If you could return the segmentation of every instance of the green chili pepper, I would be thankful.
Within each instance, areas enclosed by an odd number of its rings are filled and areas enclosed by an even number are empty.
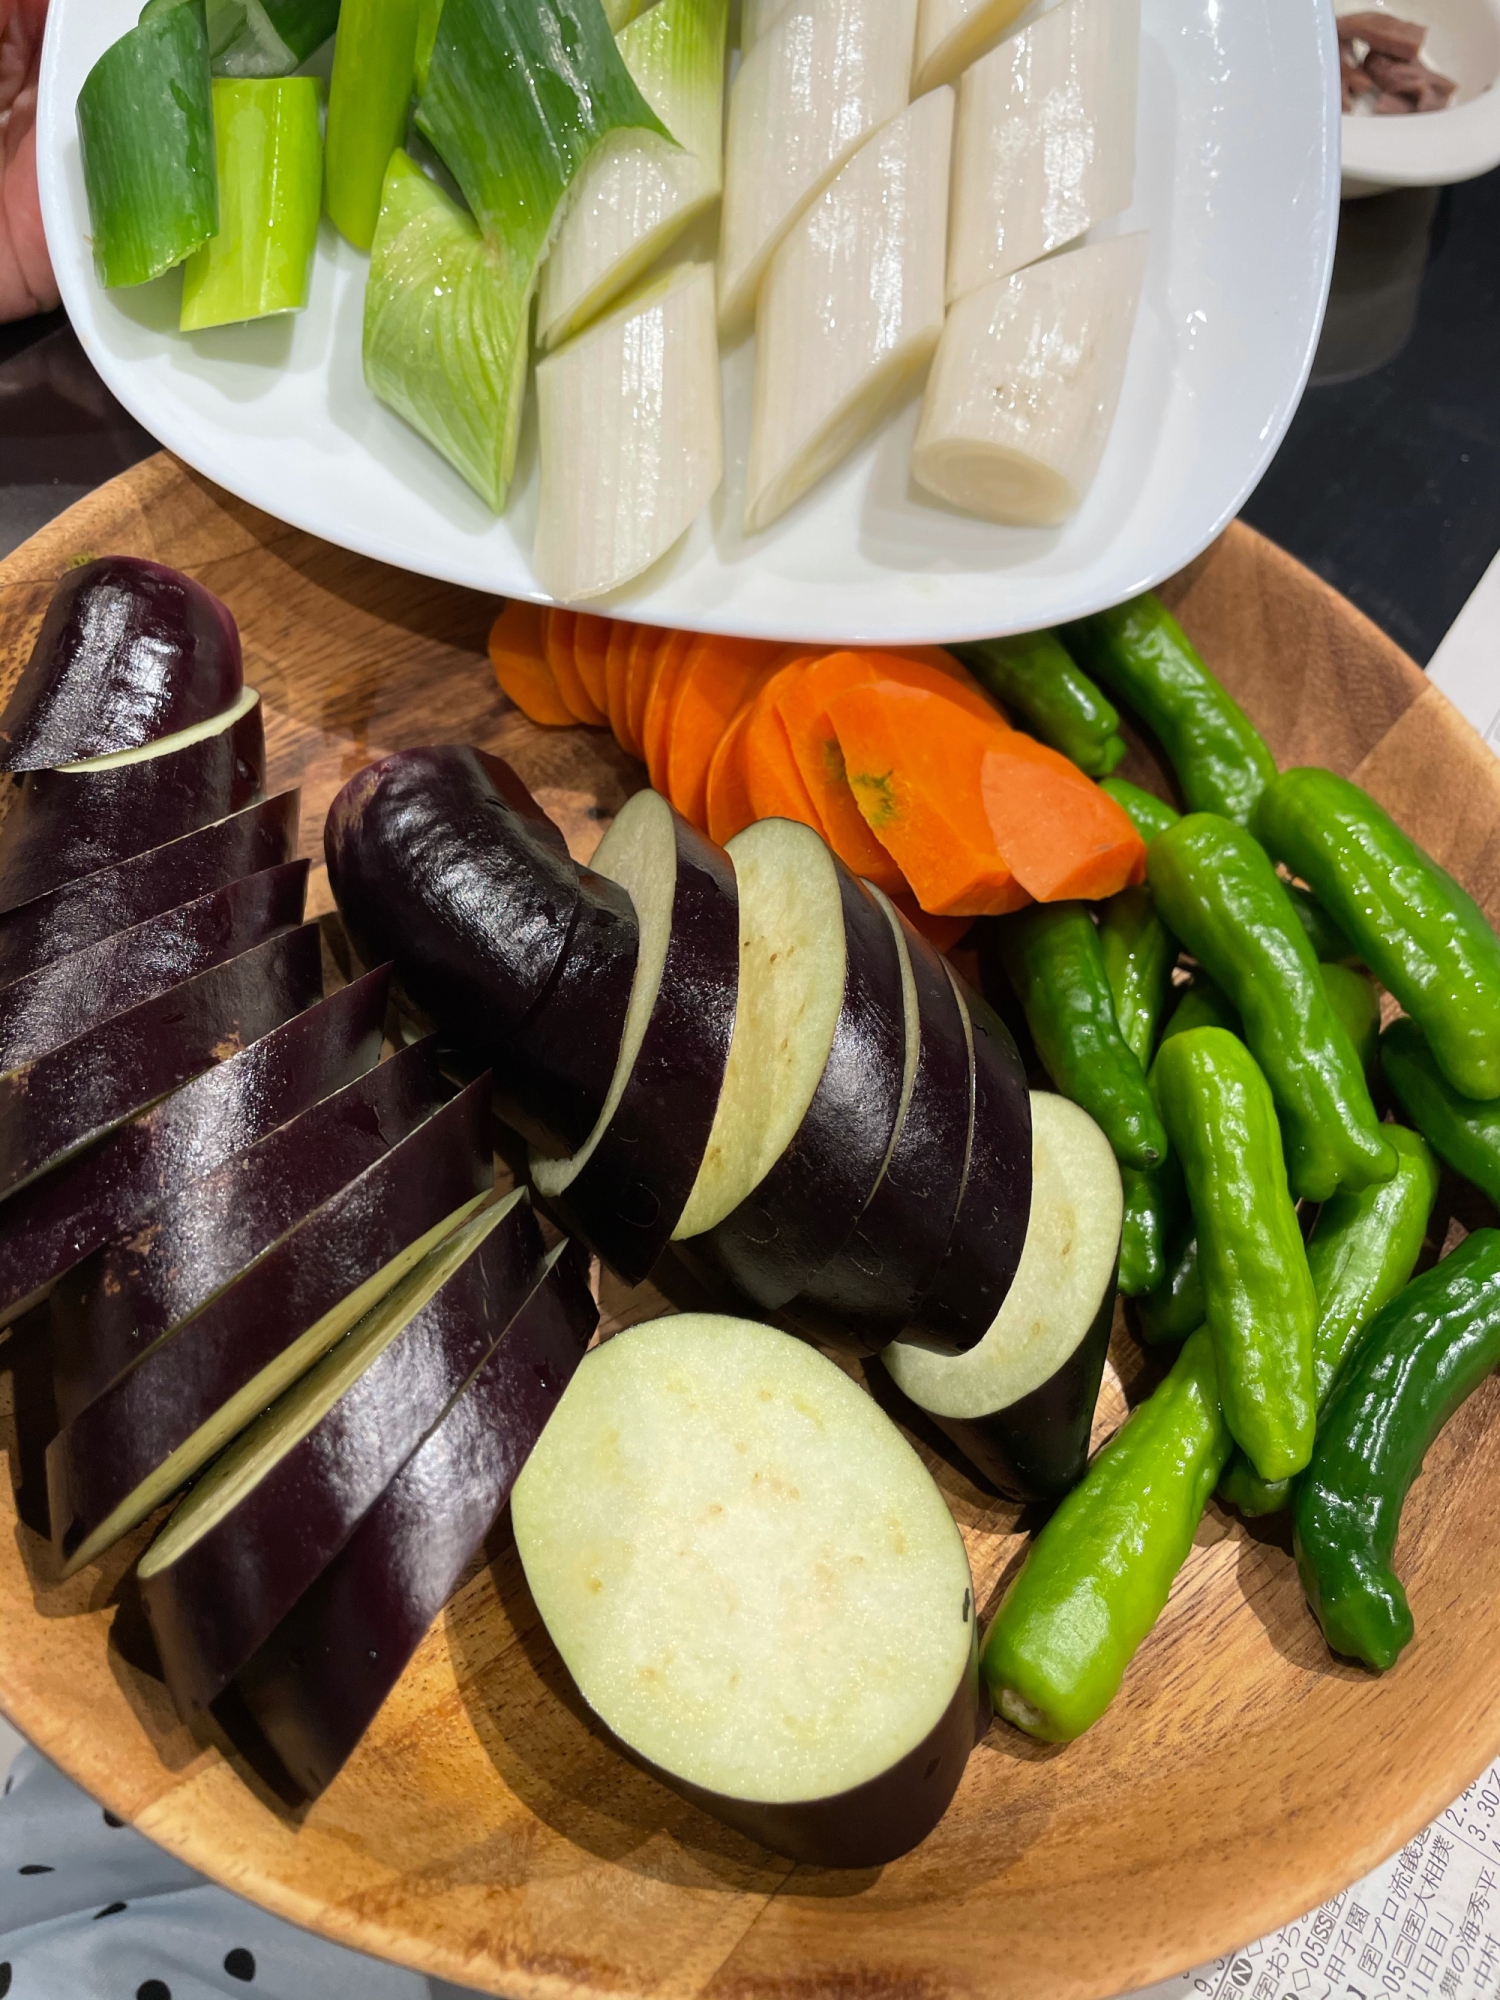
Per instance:
[[[1425,1037],[1414,1021],[1404,1017],[1394,1020],[1379,1042],[1383,1071],[1398,1101],[1441,1158],[1500,1206],[1500,1101],[1479,1103],[1458,1093],[1440,1072]]]
[[[1106,1134],[1121,1164],[1146,1169],[1164,1159],[1168,1143],[1141,1064],[1128,1046],[1118,1024],[1098,932],[1086,907],[1075,901],[1036,906],[1000,920],[994,932],[1003,967],[1023,1009],[1038,1053],[1056,1088],[1088,1111]]]
[[[1198,1244],[1184,1190],[1183,1201],[1184,1213],[1168,1231],[1164,1277],[1147,1295],[1131,1301],[1130,1321],[1137,1338],[1146,1346],[1174,1345],[1183,1341],[1204,1322],[1206,1308],[1198,1262]]]
[[[1289,882],[1284,885],[1297,915],[1307,933],[1320,962],[1352,965],[1360,963],[1359,956],[1350,941],[1307,888],[1299,883]]]
[[[1307,883],[1383,985],[1424,1031],[1439,1069],[1461,1095],[1482,1101],[1500,1096],[1500,941],[1477,905],[1448,873],[1412,842],[1366,792],[1332,772],[1303,767],[1285,772],[1269,790],[1256,811],[1255,830],[1270,852]]]
[[[1099,788],[1124,810],[1143,839],[1148,842],[1167,827],[1176,823],[1181,816],[1171,804],[1121,778],[1109,777],[1101,781]]]
[[[1122,1036],[1144,1070],[1149,1065],[1178,947],[1157,916],[1150,891],[1143,886],[1122,891],[1102,906],[1098,938]],[[1120,1250],[1119,1291],[1129,1298],[1146,1292],[1163,1280],[1167,1239],[1175,1209],[1161,1177],[1171,1169],[1168,1163],[1150,1170],[1123,1167],[1124,1207]]]
[[[1277,774],[1268,746],[1238,706],[1208,670],[1174,618],[1153,594],[1148,595],[1063,628],[1062,636],[1070,651],[1117,698],[1135,711],[1155,735],[1168,755],[1189,810],[1215,812],[1245,826],[1258,796]]]
[[[1163,1044],[1170,1039],[1199,1027],[1219,1027],[1242,1037],[1242,1025],[1238,1013],[1219,987],[1201,970],[1194,975],[1192,984],[1183,989],[1177,1005],[1162,1031],[1161,1040]]]
[[[1163,1168],[1146,1171],[1122,1167],[1123,1207],[1117,1279],[1118,1293],[1128,1299],[1151,1293],[1165,1278],[1168,1237],[1173,1215],[1160,1178]]]
[[[1420,1256],[1438,1187],[1438,1168],[1423,1138],[1399,1126],[1384,1128],[1400,1158],[1398,1172],[1390,1182],[1354,1193],[1340,1192],[1322,1207],[1307,1245],[1308,1264],[1320,1305],[1313,1343],[1314,1385],[1319,1408],[1325,1406],[1339,1372],[1373,1318],[1408,1282]],[[1234,1453],[1221,1484],[1220,1493],[1249,1518],[1274,1513],[1290,1505],[1296,1481],[1261,1481],[1241,1452]]]
[[[1095,684],[1080,670],[1053,632],[1043,632],[958,645],[950,648],[997,700],[1014,712],[1034,735],[1072,760],[1083,771],[1098,778],[1112,772],[1126,754],[1127,746],[1119,732],[1119,714]]]
[[[1101,1452],[1038,1534],[989,1629],[980,1665],[1001,1716],[1043,1741],[1072,1741],[1100,1718],[1118,1690],[1127,1666],[1163,1609],[1231,1446],[1221,1411],[1214,1354],[1206,1328],[1191,1336],[1167,1377]]]
[[[1271,1087],[1283,1124],[1291,1186],[1299,1197],[1323,1201],[1341,1185],[1355,1188],[1391,1178],[1396,1156],[1383,1137],[1356,1049],[1331,1004],[1313,949],[1264,850],[1251,835],[1215,814],[1193,814],[1155,839],[1148,852],[1148,875],[1163,919],[1224,991],[1241,1016],[1246,1040]]]
[[[1500,1361],[1500,1230],[1472,1232],[1445,1260],[1418,1278],[1384,1308],[1333,1389],[1312,1463],[1299,1486],[1295,1511],[1295,1553],[1305,1592],[1332,1649],[1382,1671],[1392,1665],[1413,1635],[1414,1625],[1404,1589],[1391,1566],[1405,1496],[1439,1430]]]
[[[1318,1306],[1286,1178],[1281,1139],[1269,1086],[1244,1043],[1223,1029],[1201,1028],[1175,1037],[1161,1048],[1151,1076],[1171,1144],[1182,1168],[1195,1228],[1207,1324],[1215,1342],[1222,1405],[1232,1433],[1262,1477],[1273,1480],[1302,1470],[1312,1452],[1315,1416],[1311,1347]]]

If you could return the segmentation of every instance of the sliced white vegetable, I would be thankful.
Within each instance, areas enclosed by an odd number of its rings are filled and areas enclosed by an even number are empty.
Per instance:
[[[729,0],[660,0],[616,36],[620,52],[641,93],[677,143],[641,130],[620,130],[608,137],[587,164],[542,273],[537,320],[539,345],[547,349],[569,338],[626,289],[690,223],[718,198],[722,185],[723,88]]]
[[[1060,254],[961,299],[952,308],[933,363],[911,465],[916,481],[956,506],[1005,524],[1056,525],[1076,510],[1096,474],[1117,408],[1140,292],[1148,241],[1142,233]]]
[[[869,134],[908,104],[917,0],[813,0],[787,10],[744,57],[730,95],[719,269],[720,324],[732,335],[749,322],[766,265],[798,216]]]
[[[817,833],[792,821],[759,820],[728,843],[739,889],[740,975],[734,1033],[715,1120],[697,1181],[673,1237],[679,1242],[702,1233],[724,1220],[769,1172],[800,1128],[826,1066],[844,998],[847,966],[841,892],[833,858]]]
[[[762,1325],[707,1315],[679,1315],[632,1328],[585,1357],[515,1485],[511,1507],[517,1545],[537,1608],[586,1702],[631,1749],[673,1778],[727,1799],[785,1804],[833,1798],[890,1771],[940,1724],[966,1674],[974,1629],[969,1570],[962,1541],[938,1489],[910,1446],[865,1392],[813,1348]]]
[[[1068,0],[967,69],[960,81],[955,141],[948,288],[950,302],[1027,265],[1129,206],[1133,195],[1140,0]]]
[[[954,93],[945,87],[924,97],[871,136],[793,227],[768,266],[758,301],[755,387],[745,520],[748,532],[765,528],[847,455],[897,402],[930,360],[943,328],[946,230]]]
[[[108,753],[59,767],[64,773],[77,774],[109,770],[146,762],[181,751],[192,745],[230,730],[259,700],[258,691],[246,685],[230,707],[219,714],[140,747]]]
[[[1085,1111],[1058,1095],[1036,1092],[1031,1097],[1033,1121],[1033,1185],[1026,1241],[1013,1285],[985,1337],[965,1354],[947,1355],[899,1341],[883,1351],[885,1369],[911,1399],[932,1414],[952,1419],[977,1419],[1007,1408],[1050,1380],[1073,1354],[1093,1323],[1115,1272],[1124,1203],[1119,1172],[1107,1139]]]
[[[945,83],[953,83],[991,41],[1001,34],[1024,9],[1029,0],[921,0],[917,26],[913,89],[914,97]]]
[[[723,468],[721,393],[712,266],[683,265],[537,366],[542,488],[533,563],[543,587],[563,603],[596,596],[625,583],[657,562],[691,525],[720,484]]]

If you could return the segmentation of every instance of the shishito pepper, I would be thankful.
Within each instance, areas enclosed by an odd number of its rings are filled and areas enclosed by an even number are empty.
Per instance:
[[[1072,1741],[1100,1718],[1118,1690],[1127,1667],[1165,1605],[1232,1444],[1220,1407],[1214,1350],[1207,1329],[1200,1329],[1187,1342],[1168,1376],[1093,1461],[1084,1477],[1042,1528],[1002,1603],[982,1648],[981,1667],[996,1707],[1004,1718],[1043,1741]]]
[[[1184,1194],[1184,1214],[1167,1230],[1163,1277],[1147,1294],[1131,1302],[1130,1321],[1137,1336],[1147,1347],[1179,1344],[1204,1323],[1205,1307],[1196,1236]]]
[[[1035,736],[1064,755],[1090,776],[1103,776],[1113,771],[1126,754],[1127,746],[1119,731],[1119,714],[1095,684],[1077,666],[1053,632],[1041,632],[956,645],[951,649],[970,669],[983,686]]]
[[[1101,782],[1100,789],[1124,810],[1143,839],[1149,843],[1157,833],[1176,823],[1181,816],[1169,803],[1122,778],[1110,777]]]
[[[1038,1053],[1058,1091],[1086,1109],[1105,1132],[1121,1165],[1149,1169],[1165,1157],[1168,1143],[1143,1068],[1120,1031],[1098,932],[1086,906],[1075,901],[1036,906],[999,920],[994,935],[1001,962],[1023,1011]]]
[[[1099,941],[1121,1034],[1145,1071],[1151,1061],[1178,947],[1157,914],[1150,891],[1142,886],[1122,891],[1101,907]],[[1125,1201],[1120,1251],[1119,1290],[1129,1298],[1146,1292],[1159,1283],[1164,1275],[1167,1239],[1174,1211],[1171,1192],[1163,1181],[1172,1172],[1169,1164],[1153,1169],[1122,1168]]]
[[[1379,1313],[1331,1395],[1312,1462],[1299,1485],[1295,1510],[1295,1553],[1305,1592],[1332,1649],[1379,1670],[1389,1669],[1414,1634],[1407,1596],[1391,1565],[1405,1497],[1434,1439],[1450,1417],[1500,1362],[1500,1231],[1488,1229],[1472,1233],[1446,1259],[1409,1285]]]
[[[1261,735],[1201,660],[1177,622],[1154,595],[1148,594],[1063,628],[1061,637],[1079,662],[1150,728],[1166,752],[1190,810],[1215,812],[1246,826],[1257,798],[1276,776],[1276,765]]]
[[[1500,1101],[1478,1102],[1459,1094],[1440,1072],[1425,1038],[1415,1022],[1405,1017],[1395,1020],[1380,1039],[1381,1064],[1390,1087],[1412,1121],[1446,1163],[1500,1206]]]
[[[1424,1031],[1439,1069],[1458,1092],[1477,1101],[1500,1097],[1500,941],[1474,900],[1359,787],[1329,771],[1300,767],[1281,774],[1257,805],[1253,828],[1268,850],[1306,882],[1382,984]]]
[[[1174,1153],[1181,1165],[1193,1216],[1207,1325],[1214,1341],[1222,1405],[1231,1432],[1263,1479],[1279,1479],[1301,1471],[1312,1453],[1315,1419],[1312,1344],[1318,1305],[1286,1177],[1280,1133],[1269,1087],[1245,1044],[1223,1029],[1202,1027],[1165,1042],[1153,1067],[1152,1080]]]
[[[1315,1393],[1320,1409],[1327,1401],[1339,1371],[1378,1312],[1406,1286],[1420,1256],[1438,1187],[1438,1169],[1431,1151],[1420,1135],[1399,1126],[1385,1128],[1401,1159],[1397,1174],[1387,1183],[1354,1193],[1341,1192],[1322,1207],[1307,1245],[1308,1263],[1320,1309],[1312,1347]],[[1291,1503],[1295,1480],[1261,1481],[1242,1453],[1235,1452],[1219,1489],[1248,1518],[1280,1511]]]
[[[1359,961],[1359,955],[1349,940],[1308,889],[1300,883],[1289,882],[1284,885],[1297,915],[1307,932],[1319,962],[1355,966]]]
[[[1331,1004],[1313,948],[1265,852],[1253,837],[1217,814],[1192,814],[1154,839],[1148,852],[1148,876],[1163,919],[1224,991],[1241,1016],[1246,1040],[1271,1087],[1283,1124],[1291,1185],[1299,1197],[1322,1201],[1341,1186],[1355,1188],[1386,1180],[1396,1171],[1395,1154],[1383,1138],[1357,1052]]]

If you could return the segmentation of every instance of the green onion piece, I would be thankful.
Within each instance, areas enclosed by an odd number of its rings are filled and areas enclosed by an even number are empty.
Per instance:
[[[369,388],[433,444],[497,512],[503,507],[510,479],[526,369],[530,284],[503,250],[489,243],[471,216],[423,174],[404,151],[397,150],[388,168],[367,283],[364,328],[364,371]]]
[[[260,79],[215,79],[213,88],[221,214],[220,232],[189,259],[184,272],[181,329],[191,331],[300,309],[305,305],[321,207],[322,171],[318,81],[310,76]]]
[[[624,28],[657,3],[657,0],[604,0],[604,12],[611,32],[617,35]]]
[[[334,33],[339,17],[339,0],[207,0],[214,73],[234,77],[273,77],[291,74]]]
[[[208,36],[203,0],[175,0],[149,14],[104,53],[86,78],[76,102],[80,149],[91,220],[95,268],[101,284],[109,288],[139,284],[161,275],[198,249],[219,227]]]
[[[354,247],[368,252],[374,237],[386,172],[392,155],[404,138],[415,73],[420,0],[345,0],[340,18],[328,105],[325,188],[327,212],[335,225]]]
[[[415,58],[415,83],[418,91],[425,89],[434,45],[444,0],[419,0],[419,19]]]

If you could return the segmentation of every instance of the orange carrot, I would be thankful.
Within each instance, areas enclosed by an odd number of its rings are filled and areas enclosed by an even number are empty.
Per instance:
[[[809,660],[801,673],[778,682],[777,706],[786,729],[793,757],[836,854],[855,872],[894,896],[909,887],[899,868],[868,827],[846,779],[842,750],[827,709],[833,696],[875,677],[864,655],[841,651]]]
[[[493,625],[489,637],[489,654],[499,687],[531,721],[548,726],[570,726],[577,720],[563,701],[545,660],[542,644],[542,608],[516,599],[508,602]]]
[[[941,649],[929,648],[913,652],[870,650],[858,655],[868,661],[877,678],[935,693],[975,715],[984,722],[1008,727],[1008,719],[954,656],[941,653]],[[933,662],[939,658],[946,660],[948,665],[941,667]]]
[[[631,753],[644,760],[644,741],[646,706],[658,656],[673,635],[666,629],[643,625],[637,627],[627,670],[626,709],[627,733],[637,746]]]
[[[779,669],[763,687],[751,709],[742,744],[746,784],[756,819],[779,817],[797,821],[814,829],[827,841],[827,831],[794,757],[788,732],[779,710],[779,694],[804,670],[805,660],[796,658]]]
[[[1145,845],[1122,809],[1058,752],[1022,734],[1014,732],[986,748],[981,769],[981,795],[993,838],[1019,880],[1037,901],[1104,899],[1145,878]]]
[[[729,724],[713,757],[707,777],[706,817],[709,837],[722,846],[754,820],[756,816],[746,783],[743,740],[753,710],[747,704]]]
[[[677,679],[667,729],[665,768],[667,795],[675,807],[697,827],[705,826],[709,767],[728,724],[785,655],[785,649],[765,642],[700,635],[690,646]]]
[[[577,619],[576,613],[554,609],[545,612],[543,620],[543,641],[547,662],[564,702],[578,721],[594,726],[602,726],[606,719],[589,697],[577,670],[574,654],[574,636]]]
[[[630,730],[628,707],[628,676],[631,659],[640,628],[626,620],[611,621],[606,660],[605,704],[611,727],[620,744],[631,756],[641,756],[641,746]]]
[[[593,614],[578,613],[574,627],[573,648],[574,662],[588,698],[607,722],[606,661],[612,621]]]
[[[666,635],[665,642],[658,652],[646,696],[645,718],[641,736],[648,772],[654,789],[667,796],[666,766],[669,726],[673,699],[680,675],[696,639],[695,634],[673,631]]]

